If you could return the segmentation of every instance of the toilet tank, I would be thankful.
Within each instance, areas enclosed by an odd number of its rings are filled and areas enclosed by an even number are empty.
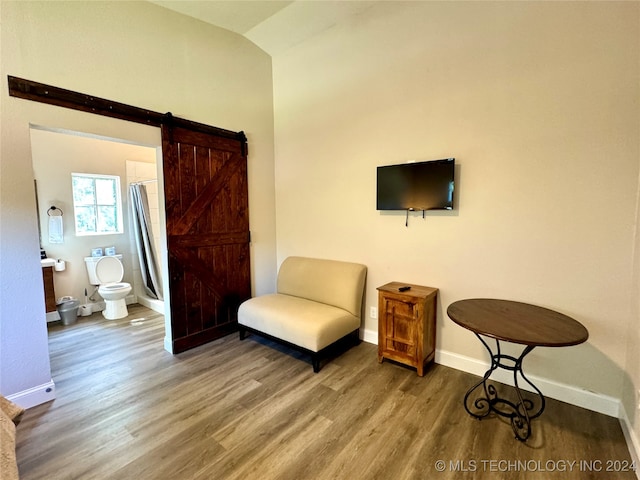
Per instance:
[[[97,263],[102,257],[84,257],[85,264],[86,266],[90,284],[95,285],[100,285],[100,282],[97,276],[96,271],[96,267]],[[118,254],[113,256],[119,259],[118,260],[122,261],[122,254]]]

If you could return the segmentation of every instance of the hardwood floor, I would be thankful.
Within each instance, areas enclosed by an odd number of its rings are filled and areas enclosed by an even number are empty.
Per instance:
[[[498,416],[478,421],[465,413],[461,398],[478,377],[434,364],[421,379],[414,370],[389,362],[377,363],[377,346],[362,343],[324,365],[320,372],[314,375],[308,358],[254,336],[240,342],[235,334],[175,356],[163,350],[164,318],[141,306],[131,306],[129,318],[115,321],[104,320],[100,314],[80,318],[74,326],[50,326],[49,343],[57,400],[28,410],[17,428],[17,454],[22,480],[49,479],[217,479],[297,479],[527,479],[635,479],[634,472],[606,472],[607,465],[618,471],[630,458],[618,420],[550,399],[543,416],[533,421],[533,435],[526,444],[515,440],[509,424]]]

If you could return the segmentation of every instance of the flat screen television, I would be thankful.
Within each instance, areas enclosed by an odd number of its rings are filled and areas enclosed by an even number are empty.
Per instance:
[[[401,164],[377,167],[377,210],[449,210],[453,209],[455,158]]]

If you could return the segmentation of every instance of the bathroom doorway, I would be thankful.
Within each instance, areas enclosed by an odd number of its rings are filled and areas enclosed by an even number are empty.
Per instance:
[[[165,303],[165,349],[175,354],[232,332],[237,323],[237,306],[251,295],[248,215],[247,160],[247,139],[244,133],[227,130],[173,116],[170,112],[164,114],[32,81],[9,76],[9,92],[11,96],[106,117],[127,120],[136,124],[162,128],[160,157],[164,157],[163,171],[168,180],[159,190],[168,198],[163,204],[171,206],[166,213],[164,250],[166,258],[163,276]],[[192,175],[194,165],[188,152],[192,152],[195,159],[209,158],[207,176]],[[201,254],[207,255],[212,247],[229,250],[226,261],[220,262],[215,252],[205,266],[200,262]],[[200,315],[191,316],[192,307],[202,300],[203,295],[212,298],[215,311],[203,308]],[[217,210],[223,211],[223,218],[234,220],[229,223],[233,231],[217,230],[217,223],[207,220],[217,217]],[[187,202],[183,202],[182,192],[185,189],[195,195]],[[187,208],[185,212],[176,208],[176,199]],[[192,278],[201,288],[189,288]],[[187,294],[173,298],[173,293],[183,291]],[[216,200],[230,208],[219,209]],[[173,306],[179,314],[174,316],[168,305]],[[180,189],[179,195],[175,198],[176,189]],[[236,187],[228,188],[233,183]]]
[[[158,252],[167,251],[161,246],[167,244],[163,224],[164,214],[164,204],[162,192],[161,155],[160,146],[136,144],[129,141],[32,125],[30,131],[34,177],[37,190],[37,202],[41,248],[46,251],[47,257],[64,260],[66,269],[54,272],[55,297],[71,296],[89,304],[93,310],[99,311],[103,306],[94,286],[89,284],[84,261],[94,248],[115,248],[116,252],[123,255],[124,276],[123,281],[131,284],[133,288],[126,303],[139,303],[160,313],[165,313],[164,301],[146,297],[131,226],[131,215],[128,194],[128,185],[133,182],[147,182],[152,217],[154,241]],[[120,180],[121,215],[124,229],[122,234],[76,236],[71,179],[71,173],[80,173],[117,176]],[[52,243],[49,237],[47,212],[54,205],[63,215],[63,230],[62,243]],[[55,313],[47,315],[48,319],[56,319]],[[160,253],[159,262],[167,262]]]

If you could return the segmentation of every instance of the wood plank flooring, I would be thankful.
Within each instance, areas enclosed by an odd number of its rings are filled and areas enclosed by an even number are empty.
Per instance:
[[[27,411],[17,430],[17,455],[22,480],[91,479],[211,479],[278,480],[441,479],[635,479],[634,472],[605,471],[608,465],[617,470],[631,460],[618,420],[550,399],[543,416],[533,421],[533,435],[526,444],[515,440],[510,425],[498,416],[477,421],[465,413],[461,402],[465,392],[479,377],[434,364],[421,379],[413,370],[387,361],[378,365],[375,345],[362,343],[324,365],[320,372],[314,375],[308,358],[252,335],[240,342],[235,334],[175,356],[163,350],[164,318],[145,307],[131,306],[128,318],[110,322],[98,314],[80,318],[74,326],[49,326],[50,352],[57,399]]]

